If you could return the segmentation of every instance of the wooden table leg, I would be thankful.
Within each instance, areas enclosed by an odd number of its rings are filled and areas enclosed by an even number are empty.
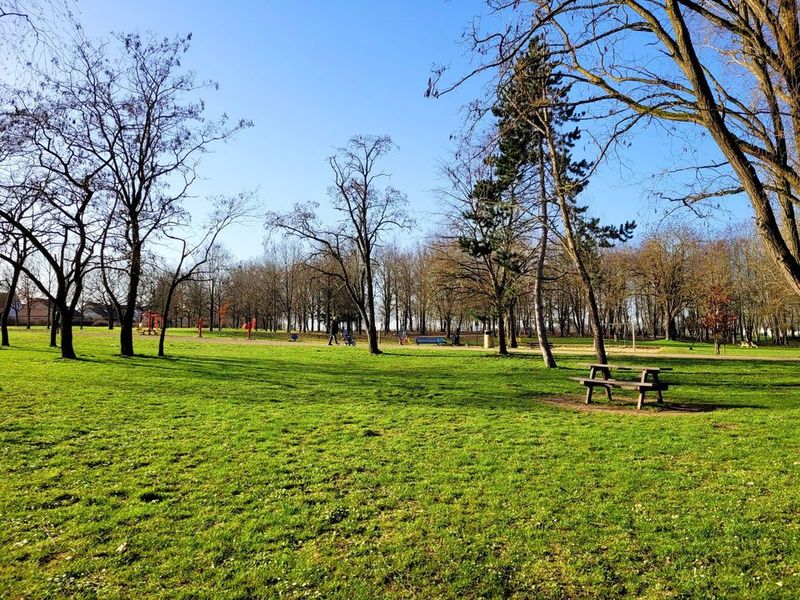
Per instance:
[[[593,390],[593,384],[589,384],[587,387],[587,391],[585,401],[586,404],[590,404],[591,402]],[[589,379],[594,379],[596,375],[596,367],[590,367]]]
[[[637,408],[637,409],[641,409],[644,403],[645,395],[645,389],[640,387]],[[646,383],[647,381],[648,371],[643,369],[640,379],[640,383]]]
[[[602,371],[604,379],[611,379],[610,370],[609,368],[601,368],[600,370]],[[604,386],[607,398],[610,402],[612,400],[611,387],[609,386]]]
[[[656,387],[657,396],[657,400],[659,404],[663,404],[663,398],[661,389],[658,387]],[[654,372],[653,375],[653,382],[658,385],[659,383],[659,376],[658,372]]]

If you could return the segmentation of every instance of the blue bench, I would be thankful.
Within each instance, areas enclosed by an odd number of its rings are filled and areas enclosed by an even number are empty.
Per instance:
[[[446,338],[439,336],[421,336],[415,338],[415,343],[419,345],[420,344],[427,344],[446,345],[447,343]]]

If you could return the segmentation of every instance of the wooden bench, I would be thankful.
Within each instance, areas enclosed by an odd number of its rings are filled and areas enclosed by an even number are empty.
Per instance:
[[[539,349],[540,345],[538,341],[533,341],[528,343],[529,348],[534,349]],[[552,343],[548,342],[545,346],[552,350],[554,346],[553,345]]]
[[[415,344],[425,344],[446,345],[447,343],[446,338],[439,336],[419,336],[415,338]]]
[[[571,379],[579,382],[587,388],[586,403],[591,403],[593,389],[598,386],[604,388],[608,399],[612,400],[611,388],[616,387],[624,389],[633,389],[639,392],[637,409],[641,409],[645,399],[646,392],[651,391],[656,392],[658,403],[663,404],[662,391],[669,389],[669,385],[659,380],[659,372],[673,370],[668,367],[643,367],[601,364],[591,364],[589,377],[571,377]],[[622,371],[640,371],[641,375],[639,381],[611,379],[611,369]]]

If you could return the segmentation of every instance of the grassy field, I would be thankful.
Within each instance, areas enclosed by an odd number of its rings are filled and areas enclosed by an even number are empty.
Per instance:
[[[78,332],[76,346],[84,361],[62,361],[46,344],[46,333],[12,330],[13,348],[0,350],[0,598],[167,598],[584,597],[796,597],[800,596],[800,365],[786,360],[757,361],[657,358],[658,364],[674,367],[666,397],[671,410],[632,410],[630,392],[615,410],[578,410],[578,404],[553,405],[552,400],[579,397],[582,391],[567,377],[586,373],[584,357],[560,355],[561,368],[547,372],[534,354],[501,358],[471,349],[389,347],[384,356],[370,357],[364,349],[310,344],[245,343],[211,337],[198,340],[176,331],[168,343],[169,359],[155,359],[155,338],[136,338],[138,358],[115,357],[116,338],[102,330]],[[625,357],[624,363],[653,363],[654,358]],[[776,356],[800,358],[797,349]]]

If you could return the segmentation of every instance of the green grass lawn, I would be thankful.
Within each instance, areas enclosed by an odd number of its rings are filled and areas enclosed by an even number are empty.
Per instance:
[[[580,411],[552,406],[543,400],[583,394],[569,376],[584,375],[586,358],[559,356],[561,368],[547,372],[534,354],[501,358],[477,351],[391,347],[383,356],[369,357],[363,345],[352,348],[305,344],[249,344],[171,336],[166,359],[154,359],[156,339],[137,337],[138,358],[116,357],[116,337],[100,329],[77,333],[76,346],[82,361],[63,361],[47,346],[45,331],[12,331],[13,348],[0,351],[0,598],[101,597],[239,598],[514,597],[798,597],[800,582],[800,365],[792,362],[656,359],[672,368],[666,400],[706,410],[698,412],[644,410]],[[625,357],[624,362],[654,363],[654,359]]]
[[[636,339],[636,350],[642,353],[685,354],[689,356],[709,356],[714,354],[714,343],[655,340],[651,339]],[[757,348],[743,348],[736,344],[727,344],[722,346],[721,355],[735,358],[740,357],[767,358],[786,358],[800,360],[800,345],[794,339],[789,346],[775,346],[768,340],[761,340]],[[564,337],[552,336],[548,339],[553,345],[556,352],[561,351],[573,353],[579,351],[592,352],[593,339],[584,337]],[[204,332],[204,338],[242,341],[247,336],[243,330],[226,329],[222,331]],[[284,331],[271,332],[259,330],[252,335],[256,341],[278,341],[285,342],[289,340],[289,333]],[[632,339],[606,339],[606,345],[609,352],[621,351],[629,355],[632,351]],[[301,344],[326,342],[329,336],[323,332],[301,332],[298,339]],[[483,345],[483,334],[467,332],[461,335],[462,345],[479,346]],[[192,328],[169,329],[169,333],[172,338],[196,337],[196,330]],[[399,345],[397,336],[393,333],[381,336],[384,346],[392,347]],[[521,337],[519,343],[521,348],[528,348],[530,344],[536,342],[535,338]],[[409,335],[410,345],[414,345],[415,332]],[[358,339],[365,343],[366,339],[362,334]],[[438,332],[429,332],[429,335],[443,335]]]

